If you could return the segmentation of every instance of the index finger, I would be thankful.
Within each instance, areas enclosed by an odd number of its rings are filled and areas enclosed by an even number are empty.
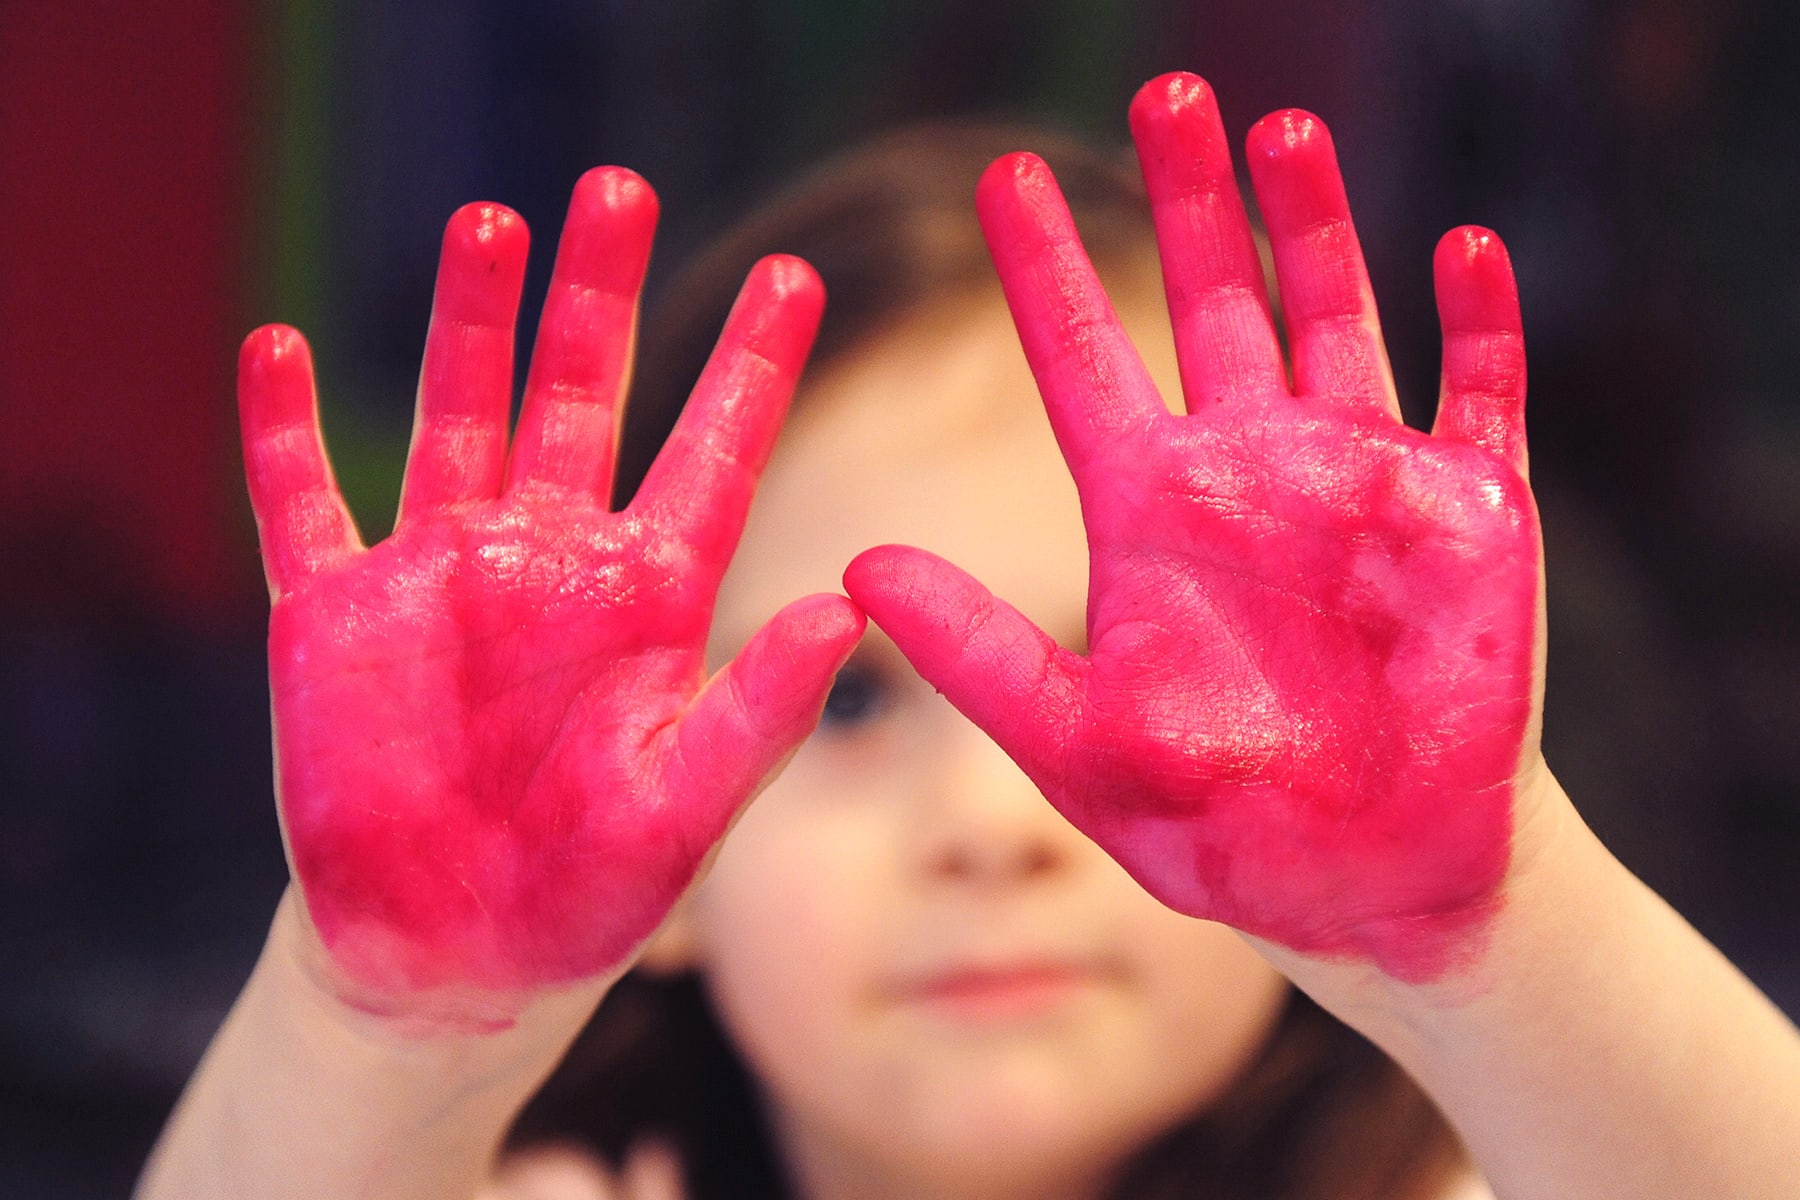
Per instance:
[[[746,279],[713,352],[675,426],[628,507],[699,551],[721,577],[743,526],[752,497],[816,333],[824,301],[823,285],[807,262],[777,254],[759,261]]]
[[[1080,482],[1082,466],[1111,435],[1167,415],[1159,393],[1098,280],[1058,186],[1045,163],[1034,154],[1016,153],[997,160],[985,171],[977,190],[977,211],[1014,322],[1062,452]]]

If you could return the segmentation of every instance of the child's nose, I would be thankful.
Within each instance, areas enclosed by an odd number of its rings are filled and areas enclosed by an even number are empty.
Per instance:
[[[971,883],[1003,883],[1051,875],[1066,868],[1078,851],[1082,837],[1053,808],[1019,767],[981,731],[952,711],[951,727],[942,731],[940,743],[930,751],[937,765],[925,785],[931,791],[917,810],[922,866],[933,877]]]

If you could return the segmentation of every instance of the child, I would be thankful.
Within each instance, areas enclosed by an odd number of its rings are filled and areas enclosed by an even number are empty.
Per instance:
[[[730,285],[768,248],[783,246],[818,266],[832,297],[805,382],[769,465],[714,622],[721,663],[775,596],[832,584],[859,549],[889,539],[961,545],[960,563],[1008,546],[1058,581],[1056,622],[1075,640],[1083,629],[1085,561],[1073,488],[1054,446],[968,203],[981,169],[1023,138],[1016,130],[944,126],[891,137],[804,180],[683,273],[643,336],[644,356],[621,441],[619,495],[627,497],[684,398],[671,382],[692,378],[731,301]],[[1250,979],[1225,971],[1175,990],[1178,1002],[1213,1014],[1208,1022],[1170,1020],[1155,1039],[1161,1057],[1224,1027],[1234,1004],[1247,1005],[1257,1031],[1211,1045],[1256,1061],[1132,1166],[1127,1194],[1141,1194],[1149,1175],[1215,1190],[1234,1180],[1301,1189],[1300,1171],[1327,1195],[1401,1195],[1401,1184],[1442,1175],[1460,1160],[1439,1116],[1392,1063],[1297,996],[1269,1003],[1274,973],[1226,937]],[[912,819],[947,837],[978,835],[996,846],[1048,832],[1081,870],[1053,870],[1021,890],[1028,912],[1069,904],[1120,939],[1141,925],[1159,930],[1168,914],[1057,817],[1017,771],[942,774],[964,746],[990,758],[995,749],[919,680],[880,633],[871,631],[837,679],[821,727],[727,842],[714,880],[724,879],[780,812],[810,812],[793,832]],[[528,1109],[514,1139],[530,1147],[508,1173],[575,1169],[543,1147],[549,1139],[598,1146],[617,1159],[648,1138],[673,1145],[691,1196],[780,1196],[780,1165],[769,1160],[741,1066],[673,949],[692,925],[682,919],[659,936],[646,966],[613,990],[567,1062]],[[1178,391],[1148,211],[1134,169],[1073,144],[1048,149],[1040,132],[1027,141],[1048,154],[1116,303],[1171,395]],[[812,971],[847,952],[813,953],[785,936],[791,958],[774,973],[784,991],[821,998],[829,989]],[[978,931],[1012,888],[933,888],[941,902],[971,901],[965,924]],[[849,896],[849,881],[825,884],[823,867],[795,862],[808,843],[791,835],[779,841],[791,873],[816,880],[811,895]],[[1218,964],[1218,926],[1175,924],[1211,940],[1164,956],[1171,962]],[[1019,1105],[965,1084],[962,1103],[978,1111],[1017,1114]],[[1000,1140],[974,1119],[956,1123],[990,1161]],[[819,1047],[823,1033],[749,1039],[773,1047]],[[834,858],[869,879],[873,864],[843,848]],[[801,808],[806,794],[844,796],[847,806]],[[1068,895],[1110,879],[1125,907],[1107,903],[1108,893]],[[710,883],[699,907],[750,911],[750,906],[719,902]],[[888,846],[912,841],[893,828],[870,838]],[[821,496],[832,496],[830,524],[814,520]],[[1035,820],[1005,821],[1009,797]],[[745,1001],[746,1020],[779,1006]],[[1083,1089],[1097,1096],[1101,1074],[1087,1069]],[[937,793],[937,803],[904,803],[918,792]],[[875,943],[867,934],[842,938],[850,947]],[[903,888],[882,907],[903,912]],[[973,1072],[997,1087],[1003,1071]]]
[[[502,432],[524,235],[503,209],[464,210],[448,232],[399,524],[389,540],[363,551],[333,491],[316,431],[303,345],[287,330],[254,334],[244,354],[245,449],[275,602],[270,647],[283,825],[296,878],[256,972],[171,1123],[141,1195],[473,1195],[511,1116],[634,958],[656,974],[696,969],[744,1061],[786,1186],[802,1197],[1170,1194],[1147,1160],[1186,1147],[1287,1147],[1307,1162],[1192,1164],[1193,1195],[1447,1195],[1467,1186],[1444,1137],[1401,1098],[1346,1139],[1341,1121],[1394,1080],[1282,1096],[1280,1047],[1307,1018],[1282,976],[1390,1052],[1444,1108],[1497,1193],[1507,1196],[1779,1196],[1800,1110],[1800,1035],[1592,841],[1537,755],[1542,578],[1522,440],[1523,367],[1511,275],[1492,235],[1460,229],[1438,251],[1445,390],[1432,437],[1402,429],[1329,142],[1315,119],[1279,113],[1252,132],[1251,164],[1283,293],[1291,391],[1210,92],[1192,76],[1169,76],[1140,92],[1132,118],[1157,227],[1178,362],[1144,370],[1100,293],[1042,164],[1011,156],[982,179],[982,222],[1068,472],[1050,452],[990,284],[933,278],[830,352],[772,461],[736,567],[711,605],[819,311],[817,280],[794,259],[758,264],[685,411],[627,507],[608,511],[610,443],[654,207],[639,180],[603,170],[578,187],[511,451]],[[613,1179],[566,1156],[502,1168],[501,1194],[678,1195],[670,1164],[652,1150]],[[1133,329],[1152,325],[1146,274],[1120,246],[1117,309]],[[685,902],[676,903],[743,803],[792,755]],[[854,554],[841,596],[791,597],[830,582]],[[899,538],[947,550],[948,561],[878,543]],[[1317,1059],[1284,1070],[1321,1082]]]

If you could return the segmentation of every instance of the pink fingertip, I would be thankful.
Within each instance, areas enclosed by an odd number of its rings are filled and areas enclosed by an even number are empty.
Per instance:
[[[842,579],[846,592],[865,612],[870,609],[869,598],[875,598],[878,604],[884,598],[891,595],[897,586],[903,586],[909,573],[903,565],[904,560],[921,553],[912,546],[885,544],[869,548],[856,555],[846,567]]]
[[[1326,123],[1315,115],[1302,109],[1284,109],[1268,114],[1253,125],[1246,138],[1247,153],[1251,159],[1271,159],[1294,154],[1324,154],[1336,156]]]
[[[273,373],[310,365],[310,351],[304,336],[292,326],[276,323],[259,326],[246,336],[240,348],[239,361],[239,379],[241,384],[252,382]]]
[[[753,267],[752,275],[770,298],[788,301],[797,298],[802,302],[812,300],[822,307],[824,298],[824,285],[816,271],[803,259],[789,254],[773,254],[763,258]]]
[[[993,228],[996,222],[1012,223],[1023,210],[1041,208],[1047,193],[1054,194],[1057,187],[1048,165],[1038,156],[1029,152],[1015,152],[998,158],[985,169],[977,185],[976,200],[978,214],[984,226]]]
[[[1324,122],[1309,112],[1290,108],[1269,114],[1251,128],[1246,140],[1248,163],[1266,226],[1272,237],[1305,236],[1321,219],[1349,219],[1348,204],[1332,138]]]
[[[240,350],[240,369],[246,369],[254,365],[270,364],[292,355],[307,356],[308,350],[304,336],[294,327],[279,323],[270,323],[252,330],[245,338]]]
[[[1199,76],[1185,72],[1172,72],[1157,77],[1144,84],[1135,95],[1129,108],[1129,123],[1134,135],[1139,138],[1148,130],[1165,128],[1177,121],[1209,119],[1217,110],[1216,97],[1209,84]]]
[[[1434,271],[1440,316],[1446,327],[1458,329],[1485,328],[1517,328],[1520,319],[1517,286],[1509,255],[1501,239],[1490,229],[1468,224],[1449,231],[1440,240],[1434,253]]]
[[[926,670],[943,665],[936,657],[936,633],[942,633],[946,591],[962,592],[975,581],[929,552],[909,545],[885,544],[862,551],[847,565],[842,580],[846,592],[869,618],[900,643],[918,667]],[[941,687],[942,679],[932,680]]]
[[[575,239],[572,255],[576,273],[584,285],[615,293],[635,293],[646,269],[659,213],[659,202],[651,186],[634,172],[622,167],[604,166],[590,169],[576,182],[564,228],[564,240]]]
[[[787,605],[752,639],[740,656],[739,678],[745,705],[759,717],[760,733],[771,742],[783,743],[802,736],[813,724],[834,677],[851,655],[868,622],[861,609],[846,597],[827,592],[801,598]],[[767,767],[758,766],[758,778]]]
[[[601,211],[611,212],[623,219],[654,222],[659,214],[659,202],[653,189],[640,175],[628,168],[616,166],[598,166],[588,170],[579,178],[574,188],[571,209],[586,214]]]
[[[1210,86],[1197,76],[1177,72],[1154,79],[1139,91],[1131,106],[1130,125],[1152,203],[1163,203],[1196,193],[1215,193],[1235,189],[1235,178],[1221,118]]]
[[[310,414],[312,399],[311,391],[312,363],[308,343],[299,331],[288,325],[268,324],[253,330],[241,345],[238,366],[238,391],[241,418],[246,427],[262,427],[299,419]]]
[[[847,597],[833,593],[817,593],[794,601],[782,609],[779,615],[784,629],[792,641],[813,645],[836,645],[847,642],[852,644],[863,634],[867,619],[861,608]],[[843,652],[846,656],[852,646],[844,644]]]
[[[529,235],[525,223],[514,210],[494,202],[477,201],[463,205],[453,213],[446,226],[446,245],[454,238],[457,244],[486,247],[498,253]]]
[[[752,267],[727,327],[727,336],[735,333],[740,340],[754,343],[764,356],[780,358],[797,373],[818,327],[825,301],[824,284],[809,263],[793,255],[777,254],[764,257]]]
[[[529,248],[529,232],[523,219],[511,209],[488,201],[464,205],[453,214],[445,228],[434,312],[455,321],[511,328],[515,315]]]

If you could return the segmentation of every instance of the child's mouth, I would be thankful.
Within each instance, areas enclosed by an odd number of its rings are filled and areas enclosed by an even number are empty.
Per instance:
[[[1042,1016],[1061,1007],[1095,982],[1094,972],[1067,962],[1030,962],[992,967],[961,967],[927,978],[908,991],[911,997],[928,1009],[954,1020],[972,1022],[998,1022]]]

